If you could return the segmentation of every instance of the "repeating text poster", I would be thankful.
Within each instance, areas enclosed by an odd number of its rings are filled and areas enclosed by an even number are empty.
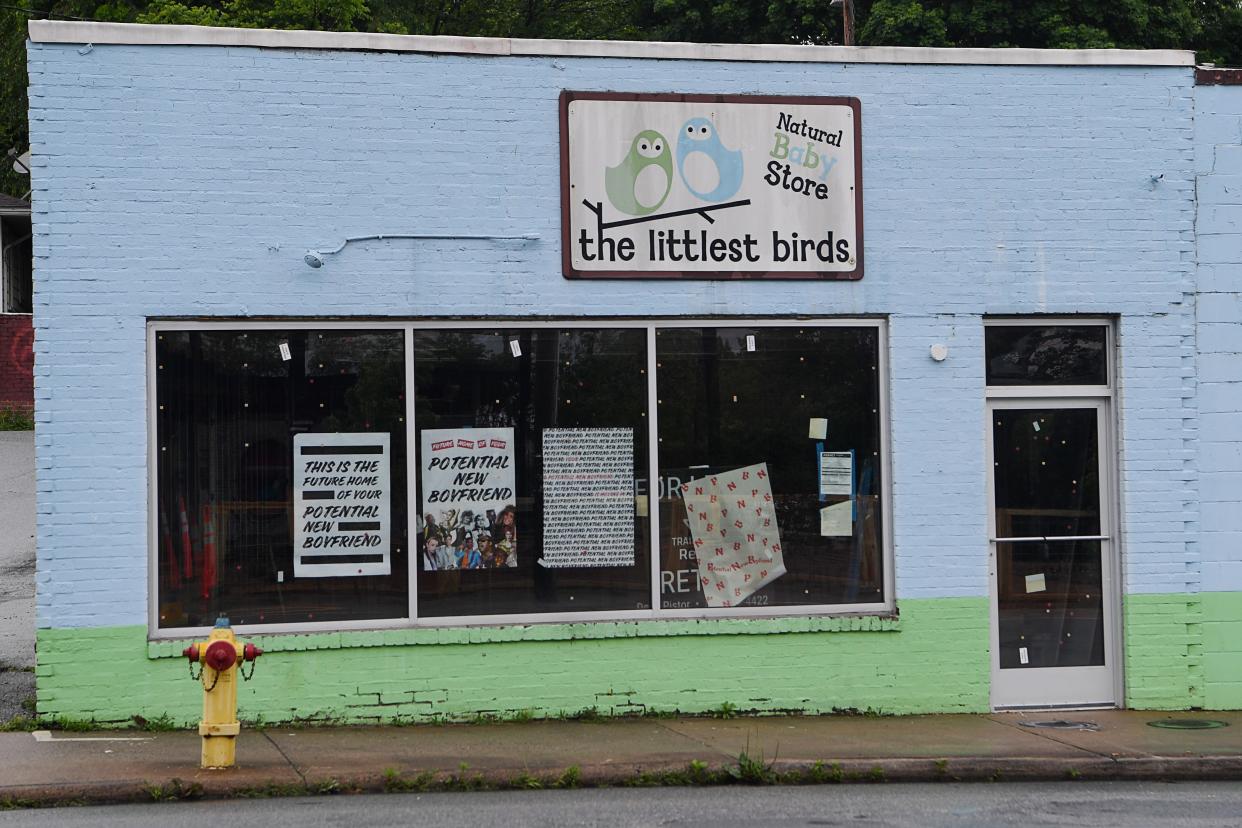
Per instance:
[[[386,433],[303,433],[294,435],[294,577],[367,576],[390,574],[390,435]]]
[[[696,480],[682,485],[682,494],[695,546],[704,598],[709,607],[729,607],[739,605],[755,592],[785,573],[785,569],[769,474],[765,462]]]
[[[632,566],[635,560],[634,438],[632,428],[583,428],[579,429],[544,429],[543,436],[544,524],[542,565],[550,568]]]

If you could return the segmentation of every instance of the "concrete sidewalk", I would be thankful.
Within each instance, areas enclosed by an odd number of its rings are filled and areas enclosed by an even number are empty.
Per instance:
[[[649,784],[847,782],[1116,779],[1242,779],[1242,713],[1160,713],[1125,711],[1096,712],[895,717],[817,717],[629,719],[599,722],[545,721],[475,725],[311,728],[275,727],[242,732],[236,769],[204,772],[198,768],[199,739],[196,733],[127,731],[0,733],[0,806],[341,792]],[[1203,730],[1158,729],[1149,721],[1211,719],[1227,722],[1227,727]],[[1037,729],[1028,724],[1056,720],[1094,723],[1095,730]]]

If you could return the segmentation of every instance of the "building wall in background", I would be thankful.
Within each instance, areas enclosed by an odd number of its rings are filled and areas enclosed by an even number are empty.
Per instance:
[[[34,411],[33,344],[33,324],[31,314],[0,314],[0,410],[7,409],[19,410],[28,414]]]

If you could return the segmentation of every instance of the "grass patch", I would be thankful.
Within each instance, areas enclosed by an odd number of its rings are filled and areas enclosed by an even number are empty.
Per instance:
[[[0,431],[29,431],[34,429],[34,421],[31,415],[24,411],[10,408],[2,408],[0,411]]]
[[[52,718],[33,716],[17,716],[7,722],[0,723],[0,732],[32,732],[38,730],[47,730],[77,732],[91,731],[100,727],[99,723],[93,720],[82,720],[69,718],[64,716]]]
[[[738,707],[730,702],[726,701],[714,709],[709,711],[709,715],[715,718],[724,719],[736,718],[738,711]]]

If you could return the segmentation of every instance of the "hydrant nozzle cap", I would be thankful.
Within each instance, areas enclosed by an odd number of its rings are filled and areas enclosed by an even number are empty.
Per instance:
[[[231,625],[227,616],[220,615],[217,619],[215,623],[215,628],[219,629],[224,628],[229,628]]]

